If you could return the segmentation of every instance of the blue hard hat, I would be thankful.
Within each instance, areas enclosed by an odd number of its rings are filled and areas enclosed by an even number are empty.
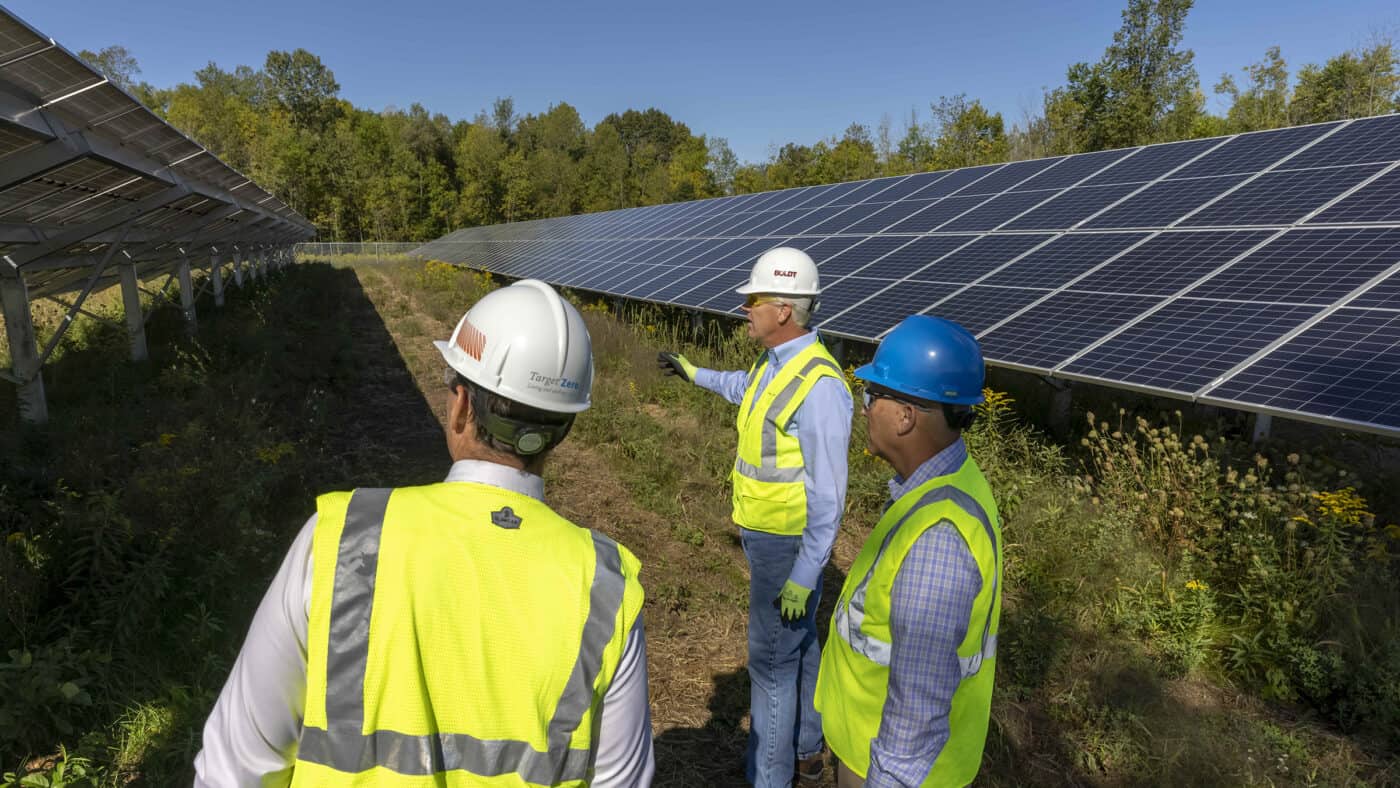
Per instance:
[[[855,377],[890,390],[924,400],[966,405],[983,402],[984,363],[978,342],[973,335],[957,323],[928,315],[914,315],[905,319],[886,335],[877,348],[873,360],[855,371]]]

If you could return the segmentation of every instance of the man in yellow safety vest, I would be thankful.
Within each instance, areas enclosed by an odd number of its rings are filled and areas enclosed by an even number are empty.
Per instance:
[[[589,406],[593,369],[589,334],[580,314],[545,283],[526,279],[483,296],[460,320],[449,341],[435,343],[447,363],[447,444],[454,463],[443,484],[325,494],[286,557],[253,620],[247,639],[204,729],[203,748],[196,759],[196,786],[646,785],[654,772],[638,560],[606,535],[575,526],[544,503],[541,470],[548,452],[565,438],[576,414]]]
[[[978,772],[989,722],[1002,591],[1002,546],[997,510],[990,488],[960,436],[973,419],[971,406],[982,401],[984,362],[974,336],[953,322],[918,314],[901,322],[881,342],[871,363],[854,373],[864,382],[863,403],[869,429],[869,450],[896,470],[886,509],[851,567],[836,605],[820,670],[816,699],[828,745],[838,760],[838,786],[951,786],[968,784]]]
[[[789,788],[795,769],[801,778],[815,780],[822,775],[821,723],[812,702],[821,657],[816,628],[822,569],[828,561],[844,505],[853,402],[840,367],[807,324],[820,291],[817,267],[804,251],[782,246],[763,253],[754,264],[748,283],[736,291],[747,297],[748,333],[766,349],[748,371],[720,371],[697,368],[682,356],[664,351],[659,360],[662,369],[716,393],[737,405],[738,454],[731,474],[733,515],[750,569],[748,668],[751,681],[751,729],[746,758],[746,779],[759,788]]]

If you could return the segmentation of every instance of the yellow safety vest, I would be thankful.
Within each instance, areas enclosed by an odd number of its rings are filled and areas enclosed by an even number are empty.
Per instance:
[[[444,483],[420,487],[359,490],[320,496],[313,540],[313,575],[308,634],[305,718],[292,778],[293,786],[585,786],[591,781],[601,700],[607,691],[643,602],[638,559],[606,536],[576,526],[529,496],[478,483]]]
[[[981,573],[982,586],[973,604],[966,636],[957,650],[963,677],[953,697],[949,717],[950,735],[922,786],[967,785],[979,770],[989,722],[1001,601],[1002,551],[998,516],[991,490],[977,465],[969,457],[955,473],[933,479],[902,495],[883,515],[851,567],[836,606],[817,681],[815,704],[822,715],[823,732],[835,756],[864,778],[870,767],[870,743],[878,734],[889,681],[891,645],[890,591],[908,551],[926,530],[941,523],[952,523],[967,543]]]
[[[768,364],[768,352],[750,369],[750,381],[737,413],[738,447],[735,465],[731,473],[733,520],[744,528],[782,535],[800,535],[806,523],[806,493],[803,481],[803,460],[799,441],[786,430],[793,416],[817,381],[825,377],[835,378],[846,386],[840,367],[819,339],[798,352],[778,369],[771,380],[760,390],[759,383]]]

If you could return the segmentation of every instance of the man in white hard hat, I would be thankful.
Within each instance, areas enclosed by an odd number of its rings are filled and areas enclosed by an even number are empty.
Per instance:
[[[766,350],[747,372],[699,369],[682,356],[664,351],[658,359],[663,370],[714,392],[737,404],[738,454],[731,474],[733,515],[751,573],[748,630],[751,689],[751,729],[746,758],[746,777],[758,788],[790,786],[795,768],[801,779],[821,779],[823,746],[820,720],[812,701],[821,658],[815,618],[820,595],[822,569],[828,561],[844,504],[853,401],[840,367],[808,325],[820,289],[816,265],[805,252],[785,246],[766,251],[754,264],[748,283],[736,291],[744,296],[749,332]]]
[[[195,761],[197,786],[482,784],[635,786],[649,784],[653,769],[638,560],[606,535],[575,526],[544,504],[541,470],[548,452],[566,436],[576,414],[589,406],[593,369],[588,331],[579,313],[543,282],[526,280],[486,295],[462,317],[448,342],[435,342],[447,364],[447,444],[454,463],[443,484],[325,494],[293,545],[256,613],[247,639],[204,729],[203,748]]]

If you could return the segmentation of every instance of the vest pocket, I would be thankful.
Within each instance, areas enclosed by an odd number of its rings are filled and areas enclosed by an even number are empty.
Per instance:
[[[736,484],[733,497],[734,519],[741,526],[754,530],[783,535],[800,534],[805,524],[806,509],[805,502],[805,491],[801,483],[763,483],[745,480]]]

